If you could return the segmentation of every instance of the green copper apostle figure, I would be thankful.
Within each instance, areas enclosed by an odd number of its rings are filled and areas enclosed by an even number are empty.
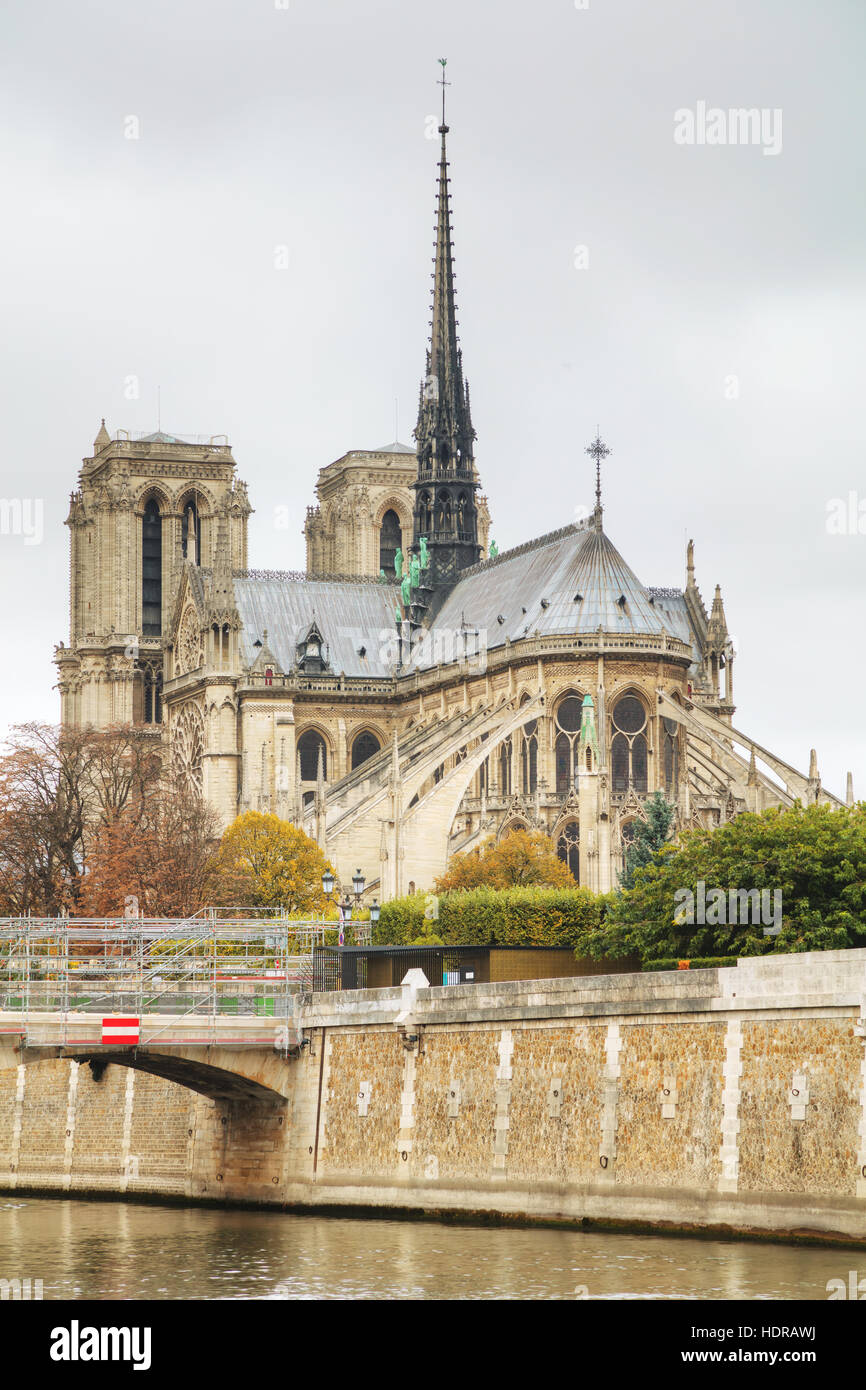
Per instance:
[[[422,536],[419,540],[420,558],[420,564],[422,569],[428,568],[430,563],[426,537]]]
[[[420,582],[420,571],[421,567],[418,557],[413,555],[410,562],[410,580],[411,588],[417,588]]]
[[[402,599],[404,606],[408,606],[411,601],[411,584],[410,577],[407,573],[402,579],[401,588]]]
[[[402,576],[403,562],[403,554],[401,548],[397,546],[394,559],[394,567],[396,576],[399,580]]]
[[[489,558],[492,559],[497,558],[499,551],[496,541],[491,539],[489,547]]]

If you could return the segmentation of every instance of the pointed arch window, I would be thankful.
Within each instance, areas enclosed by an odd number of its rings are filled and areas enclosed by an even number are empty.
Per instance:
[[[313,782],[317,780],[318,774],[319,754],[321,749],[323,777],[327,781],[327,748],[324,738],[315,730],[310,729],[303,733],[297,742],[297,752],[300,763],[300,773],[302,782]]]
[[[664,716],[662,720],[663,742],[663,763],[665,790],[666,795],[669,800],[676,795],[679,781],[679,732],[677,722]]]
[[[538,721],[534,720],[523,727],[521,738],[521,786],[524,794],[533,794],[537,788],[538,746]]]
[[[351,765],[353,770],[377,754],[381,748],[381,742],[371,733],[366,731],[359,734],[353,741],[351,756]]]
[[[478,771],[478,796],[485,796],[489,793],[490,779],[490,760],[488,756],[480,765]],[[487,741],[489,735],[484,732],[479,740],[482,744]]]
[[[201,523],[196,503],[194,498],[190,498],[184,505],[181,524],[181,545],[183,558],[188,559],[196,565],[201,565]]]
[[[156,500],[151,498],[145,506],[142,522],[142,631],[144,636],[160,636],[162,632],[162,517]]]
[[[512,738],[510,734],[500,745],[498,752],[499,791],[502,796],[510,796],[512,792]]]
[[[633,818],[624,823],[620,829],[621,850],[620,867],[623,872],[625,872],[626,864],[626,858],[629,848],[635,839],[636,827],[636,820]]]
[[[402,547],[402,531],[398,514],[392,509],[388,509],[382,518],[380,526],[380,538],[379,567],[384,570],[387,574],[393,572],[396,550]]]
[[[575,880],[579,885],[580,877],[579,833],[579,825],[577,821],[569,821],[562,827],[557,840],[557,854],[560,860],[567,865]]]
[[[162,722],[162,669],[149,663],[143,668],[143,712],[144,722],[150,724],[158,724]]]
[[[638,794],[646,794],[648,787],[647,762],[647,717],[643,704],[634,695],[627,695],[618,700],[613,710],[612,721],[611,762],[612,790],[615,794],[627,792],[631,786]]]
[[[557,795],[561,797],[566,795],[574,788],[577,771],[577,748],[582,716],[582,696],[572,693],[565,696],[558,705],[555,716],[555,723],[558,730],[555,745],[556,785]]]

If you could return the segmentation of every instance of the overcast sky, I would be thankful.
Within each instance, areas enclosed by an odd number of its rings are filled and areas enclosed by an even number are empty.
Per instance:
[[[159,385],[163,428],[179,434],[228,433],[252,502],[250,564],[303,568],[302,520],[320,467],[352,448],[378,447],[398,436],[410,442],[427,332],[436,162],[437,58],[448,57],[448,116],[460,325],[482,477],[500,550],[567,523],[592,499],[592,465],[583,452],[598,425],[613,452],[604,475],[606,530],[645,584],[683,585],[685,540],[695,537],[697,576],[708,608],[718,581],[737,646],[736,724],[804,771],[815,745],[825,785],[842,794],[846,769],[866,796],[863,633],[866,563],[864,171],[866,12],[861,0],[653,0],[534,1],[444,0],[147,0],[6,0],[0,22],[0,106],[2,110],[3,446],[1,497],[44,501],[44,540],[0,534],[3,610],[0,724],[59,715],[51,648],[68,634],[67,498],[104,414],[110,431],[155,429]],[[698,105],[766,111],[756,143],[715,143]],[[828,534],[828,504],[855,493],[865,533]],[[275,527],[275,509],[289,505],[291,530]],[[688,124],[693,112],[694,144],[676,143]],[[288,268],[274,265],[279,246],[288,247]]]

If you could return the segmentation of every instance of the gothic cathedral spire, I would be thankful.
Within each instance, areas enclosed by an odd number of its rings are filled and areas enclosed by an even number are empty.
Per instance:
[[[468,386],[463,381],[462,354],[458,345],[446,136],[449,130],[444,118],[444,59],[442,65],[443,106],[437,202],[431,333],[426,359],[426,375],[421,387],[418,420],[414,433],[417,447],[418,470],[415,484],[413,551],[421,554],[421,565],[427,557],[419,542],[425,537],[429,564],[422,570],[418,608],[426,608],[424,592],[454,583],[462,569],[477,562],[480,556],[476,494],[478,486],[473,449],[475,434],[471,420]]]

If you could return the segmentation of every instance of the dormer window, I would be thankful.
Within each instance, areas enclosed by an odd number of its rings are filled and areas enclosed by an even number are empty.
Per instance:
[[[264,678],[266,686],[273,686],[273,670],[271,667],[267,667],[265,671],[265,678]]]
[[[317,624],[313,622],[297,644],[296,651],[296,663],[299,670],[304,674],[318,674],[327,669],[329,663],[328,658],[328,650]]]

